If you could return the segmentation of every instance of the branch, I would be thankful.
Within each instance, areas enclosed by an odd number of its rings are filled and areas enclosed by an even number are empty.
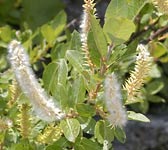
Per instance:
[[[159,29],[155,32],[147,39],[142,42],[142,43],[146,44],[155,39],[161,35],[166,34],[168,31],[168,26],[166,26],[164,27]]]

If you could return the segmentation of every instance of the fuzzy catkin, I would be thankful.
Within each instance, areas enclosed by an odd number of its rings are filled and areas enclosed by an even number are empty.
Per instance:
[[[113,72],[112,74],[107,76],[105,80],[105,102],[107,109],[109,113],[108,118],[109,121],[112,126],[125,126],[127,121],[127,117],[126,112],[122,105],[122,98],[120,84],[119,84],[116,76]]]
[[[45,121],[49,122],[62,119],[65,115],[60,108],[57,107],[52,98],[49,98],[49,97],[42,87],[40,85],[35,77],[35,76],[32,69],[31,69],[29,61],[29,58],[22,45],[18,41],[14,40],[9,44],[8,49],[8,57],[12,68],[15,74],[17,82],[18,82],[22,90],[29,99],[33,107],[33,109],[37,116],[41,119]]]

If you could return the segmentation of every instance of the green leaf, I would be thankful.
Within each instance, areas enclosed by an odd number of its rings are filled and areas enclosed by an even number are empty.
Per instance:
[[[96,123],[95,130],[95,138],[97,138],[97,141],[101,144],[103,144],[105,140],[109,142],[110,144],[112,140],[113,142],[114,137],[114,133],[111,127],[104,121],[99,121]]]
[[[149,23],[151,17],[151,13],[147,14],[144,14],[140,22],[141,24],[145,24]]]
[[[146,14],[151,14],[151,18],[153,14],[153,12],[155,8],[153,4],[153,3],[146,1],[144,4],[144,6],[143,4],[138,13],[139,18],[140,17],[142,17]]]
[[[94,38],[93,32],[91,32],[93,31],[89,32],[88,37],[88,46],[89,50],[90,58],[93,63],[94,64],[98,67],[100,67],[101,55],[99,51],[95,41]]]
[[[109,4],[106,10],[105,18],[109,18],[113,16],[114,17],[123,17],[127,18],[128,14],[128,2],[125,0],[112,0]]]
[[[98,21],[95,17],[91,15],[90,18],[91,16],[90,24],[91,22],[91,31],[93,32],[93,36],[98,50],[102,57],[105,57],[107,54],[107,44],[105,36],[103,32],[103,30],[100,25]]]
[[[109,63],[112,64],[119,64],[119,61],[123,60],[124,55],[127,51],[127,49],[126,45],[122,44],[118,46],[113,49],[111,54]]]
[[[117,139],[122,143],[125,143],[126,139],[126,136],[124,131],[123,128],[119,127],[115,127],[114,130],[114,134]]]
[[[25,140],[21,140],[20,142],[13,144],[12,145],[11,150],[24,150],[22,149],[27,150],[32,150],[36,149],[36,148],[35,144],[29,143],[29,141]]]
[[[46,24],[41,27],[41,32],[44,37],[49,44],[50,44],[51,46],[56,38],[54,32],[54,30],[50,25]]]
[[[76,145],[76,149],[74,150],[102,150],[102,148],[98,145],[99,144],[91,140],[86,138],[82,138],[79,144]],[[82,149],[77,149],[80,148]]]
[[[68,68],[67,63],[65,59],[60,59],[58,62],[58,83],[61,83],[64,87],[66,84],[68,73]]]
[[[37,1],[31,0],[23,0],[22,3],[23,8],[24,8],[22,13],[24,20],[25,21],[27,22],[30,28],[35,29],[45,23],[52,19],[61,9],[62,11],[63,5],[61,1],[62,0],[52,0],[48,1],[44,0],[35,0]]]
[[[12,37],[12,31],[10,27],[8,26],[4,26],[0,28],[0,39],[2,39],[2,41],[7,42],[11,41]]]
[[[148,101],[154,103],[165,103],[166,101],[166,100],[159,96],[155,95],[148,95],[147,98]]]
[[[94,120],[92,116],[88,117],[79,116],[78,119],[79,123],[80,121],[82,131],[88,134],[93,135],[94,135],[94,131],[96,123],[95,118]]]
[[[168,52],[167,54],[163,56],[159,59],[160,61],[160,62],[164,63],[168,63]]]
[[[53,93],[53,97],[57,100],[59,101],[60,105],[62,108],[67,108],[65,107],[69,106],[69,100],[68,102],[69,99],[68,92],[65,85],[64,87],[62,84],[58,83],[56,84],[56,88],[52,90],[55,91]]]
[[[156,80],[154,81],[153,81],[150,83],[148,83],[146,89],[148,93],[149,94],[153,95],[157,93],[163,89],[164,85],[164,83],[162,81]]]
[[[135,17],[140,10],[146,0],[137,0],[139,1],[131,0],[112,0],[109,4],[106,10],[105,17],[107,19],[111,17],[122,17],[130,19],[136,18]]]
[[[61,44],[56,44],[56,46],[54,46],[51,50],[51,56],[52,60],[56,60],[62,58],[66,57],[65,56],[65,54],[68,48],[68,44],[70,43],[59,43]]]
[[[80,116],[86,117],[90,117],[94,115],[95,115],[95,111],[92,105],[91,107],[89,104],[85,104],[81,103],[76,105],[77,112],[78,112]]]
[[[81,42],[80,35],[76,30],[72,33],[72,37],[70,42],[69,49],[71,49],[79,51],[81,48]]]
[[[70,146],[70,142],[68,141],[66,141],[68,140],[64,137],[61,138],[57,141],[53,143],[55,144],[47,146],[46,149],[47,150],[56,150],[54,149],[58,150],[62,150],[62,149]]]
[[[161,76],[161,74],[159,66],[156,64],[152,65],[152,66],[149,72],[149,76],[152,78],[160,78]]]
[[[56,87],[58,83],[62,84],[65,88],[66,86],[67,77],[68,73],[68,69],[66,61],[63,59],[58,60],[60,61],[50,63],[45,69],[43,75],[43,79],[45,88],[49,91],[48,92],[52,91],[51,92],[53,95],[55,92]]]
[[[127,40],[128,40],[131,35],[135,30],[135,26],[133,22],[133,21],[130,20],[126,18],[115,16],[116,17],[112,17],[107,19],[103,28],[103,29],[106,34],[107,38],[110,43],[113,42],[117,44],[120,44]]]
[[[67,59],[74,68],[81,73],[83,70],[83,66],[82,68],[83,60],[82,62],[83,59],[81,53],[77,51],[73,50],[68,50],[66,53],[66,57]]]
[[[64,11],[61,11],[50,23],[46,24],[44,24],[41,28],[41,32],[44,37],[50,45],[55,44],[53,43],[57,40],[56,39],[61,32],[63,31],[66,24],[66,15]]]
[[[43,78],[45,90],[46,88],[48,92],[53,91],[51,90],[55,89],[56,84],[57,82],[57,78],[58,66],[57,62],[53,62],[49,64],[45,69],[43,73]]]
[[[158,58],[162,56],[167,53],[168,53],[168,51],[166,47],[166,46],[159,42],[154,42],[150,43],[150,45],[151,55],[156,58]]]
[[[78,120],[74,119],[65,119],[67,120],[62,120],[60,124],[60,126],[62,129],[64,134],[68,141],[73,142],[75,142],[76,139],[79,134],[80,128],[80,122],[79,124]]]
[[[86,91],[85,86],[84,79],[82,75],[81,74],[78,78],[77,76],[77,80],[76,78],[72,86],[72,101],[75,103],[73,104],[81,103],[85,101],[85,95]]]
[[[130,120],[134,120],[144,122],[150,122],[150,121],[147,117],[140,113],[136,113],[132,111],[127,111],[128,115],[128,119]]]

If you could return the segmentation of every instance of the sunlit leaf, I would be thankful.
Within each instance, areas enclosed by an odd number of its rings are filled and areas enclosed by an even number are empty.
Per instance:
[[[127,111],[128,115],[128,119],[130,120],[134,120],[144,122],[150,122],[150,121],[147,117],[140,113],[136,113],[132,111]]]
[[[105,32],[108,39],[110,43],[113,42],[117,44],[118,44],[122,43],[128,39],[135,30],[135,26],[133,22],[133,21],[130,20],[126,18],[118,17],[119,16],[115,17],[112,17],[107,19],[103,28],[104,32]]]
[[[67,141],[75,142],[76,139],[79,133],[80,129],[80,125],[78,121],[79,120],[73,119],[68,119],[61,121],[60,125],[66,138],[69,140]]]
[[[105,37],[105,36],[101,27],[98,21],[95,17],[91,15],[91,30],[93,33],[93,37],[94,37],[93,39],[95,42],[98,50],[102,57],[105,57],[107,53],[107,43]]]

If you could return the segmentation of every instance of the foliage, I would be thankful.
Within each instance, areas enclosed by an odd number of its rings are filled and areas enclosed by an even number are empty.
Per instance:
[[[115,138],[124,144],[126,137],[123,126],[112,126],[107,118],[108,111],[104,101],[104,81],[106,76],[114,72],[117,74],[120,84],[124,84],[130,72],[135,67],[136,47],[140,43],[149,45],[149,50],[154,60],[144,86],[138,89],[138,94],[135,101],[127,106],[127,112],[128,120],[135,120],[145,122],[149,122],[148,118],[142,114],[147,112],[151,103],[161,103],[166,102],[168,86],[168,82],[167,78],[168,72],[167,66],[168,60],[168,40],[166,32],[168,31],[167,13],[163,11],[160,12],[160,5],[156,6],[153,1],[143,0],[136,1],[132,0],[112,0],[108,6],[105,15],[105,22],[102,28],[93,11],[89,14],[90,28],[87,34],[88,54],[90,55],[85,60],[85,54],[82,48],[80,33],[75,30],[71,33],[67,25],[67,14],[63,11],[64,5],[60,0],[53,1],[11,0],[1,1],[0,8],[0,72],[0,149],[9,150],[24,150],[28,149],[47,150],[66,150],[70,149],[81,150],[105,150],[112,149],[112,142]],[[18,39],[28,52],[30,58],[30,62],[39,82],[44,88],[62,108],[67,115],[65,119],[55,122],[50,123],[43,121],[36,116],[32,111],[29,100],[16,83],[14,74],[10,67],[7,57],[7,46],[12,39]],[[127,91],[122,89],[123,105],[127,104]],[[92,62],[92,68],[87,65],[88,61]]]

